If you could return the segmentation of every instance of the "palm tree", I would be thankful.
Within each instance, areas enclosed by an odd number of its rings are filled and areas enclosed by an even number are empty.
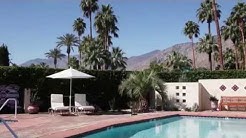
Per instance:
[[[94,38],[90,39],[92,38],[88,35],[89,36],[84,36],[79,46],[79,51],[82,53],[80,54],[84,56],[81,58],[81,62],[80,67],[85,68],[86,67],[85,60],[87,52],[88,50],[89,52],[89,48],[92,44],[93,46],[93,44],[95,40]]]
[[[83,34],[84,34],[86,28],[86,24],[82,18],[77,18],[74,22],[73,26],[73,30],[77,32],[79,40],[80,40],[80,39],[82,35]]]
[[[211,34],[211,24],[213,20],[214,22],[214,14],[212,8],[212,1],[210,0],[205,0],[205,1],[201,3],[200,7],[197,11],[197,17],[200,22],[204,23],[206,21],[208,25],[208,34]],[[219,19],[221,15],[221,11],[219,9],[220,6],[217,4],[216,3],[217,11],[217,16]]]
[[[185,27],[183,31],[183,32],[186,37],[187,35],[190,40],[191,40],[192,44],[193,60],[193,68],[196,68],[195,61],[195,53],[194,48],[193,37],[198,37],[198,36],[200,33],[199,29],[199,25],[196,23],[192,21],[188,21],[187,23],[186,21]]]
[[[68,63],[70,67],[77,69],[79,68],[79,59],[78,61],[76,57],[71,57],[73,58],[70,58]]]
[[[236,69],[238,69],[239,65],[239,60],[238,62],[239,57],[238,50],[239,52],[240,36],[240,30],[238,26],[233,23],[232,18],[229,17],[225,22],[225,26],[223,26],[221,27],[222,35],[224,39],[224,40],[228,40],[228,39],[232,40],[233,43],[235,47],[235,57],[236,65]],[[244,58],[243,59],[244,61]]]
[[[82,35],[85,31],[86,25],[83,19],[81,18],[77,18],[74,22],[73,26],[73,30],[77,32],[79,40],[79,41],[82,39],[80,39]],[[81,66],[81,52],[79,47],[78,46],[79,58],[79,63]]]
[[[83,50],[84,54],[85,58],[84,56],[84,62],[86,63],[86,67],[88,64],[90,67],[91,70],[92,68],[97,70],[98,69],[102,69],[102,67],[105,63],[109,62],[109,55],[108,51],[104,50],[99,44],[98,46],[98,41],[94,39],[91,39],[90,44],[90,46],[89,47],[85,45],[84,44]]]
[[[37,67],[42,68],[49,68],[49,65],[45,64],[47,63],[42,62],[38,64]]]
[[[82,0],[80,4],[80,6],[83,12],[84,12],[84,17],[85,15],[88,19],[89,17],[90,23],[90,36],[92,39],[92,13],[96,12],[98,9],[99,8],[97,2],[99,0]]]
[[[217,3],[214,1],[216,0],[212,0],[212,6],[214,15],[214,19],[216,27],[217,35],[217,41],[219,49],[219,53],[220,61],[221,70],[223,70],[223,58],[222,47],[221,36],[220,31],[219,20],[217,10],[217,5],[216,7]]]
[[[190,69],[192,62],[192,61],[185,56],[178,52],[172,51],[172,53],[168,55],[166,61],[166,65],[169,69],[174,70],[179,70],[183,71],[189,69]]]
[[[105,51],[106,50],[108,50],[110,45],[112,44],[112,40],[111,42],[112,37],[111,35],[115,36],[113,37],[118,37],[117,31],[119,30],[117,26],[115,25],[119,22],[118,21],[111,5],[102,5],[102,7],[100,11],[97,14],[95,18],[95,22],[94,25],[96,28],[97,33],[99,34],[99,39],[100,37],[103,41]]]
[[[162,97],[162,100],[165,101],[166,97],[165,90],[166,88],[162,80],[157,76],[156,72],[152,71],[142,71],[140,72],[135,72],[131,74],[130,75],[128,78],[122,81],[119,87],[119,93],[122,95],[127,95],[134,104],[132,109],[134,112],[134,109],[139,108],[140,105],[139,105],[141,101],[145,101],[145,104],[146,102],[148,106],[155,106],[151,103],[155,90],[159,92]]]
[[[119,47],[114,47],[112,48],[111,57],[111,68],[112,70],[116,70],[116,69],[120,68],[124,70],[126,68],[127,62],[126,64],[127,57],[122,56],[125,54]]]
[[[73,51],[73,46],[78,46],[79,42],[78,38],[73,34],[68,34],[58,37],[57,47],[59,48],[63,46],[66,46],[67,48],[68,62],[69,62],[70,57],[70,53],[72,49]]]
[[[243,2],[238,3],[236,6],[234,6],[232,10],[231,15],[230,15],[235,24],[239,26],[239,29],[241,33],[242,43],[244,46],[243,45],[244,49],[244,61],[246,61],[246,53],[245,40],[245,30],[246,14],[246,4]],[[246,62],[244,64],[244,68],[246,68]]]
[[[57,67],[57,59],[63,59],[61,58],[65,57],[65,55],[61,53],[61,50],[56,48],[49,50],[49,52],[45,53],[46,57],[51,58],[53,58],[54,62],[53,60],[54,66],[56,69]]]
[[[235,55],[233,50],[228,48],[226,48],[226,50],[223,55],[225,60],[225,69],[235,69],[235,65],[236,67],[235,62]]]
[[[212,72],[212,52],[216,50],[217,50],[217,44],[215,42],[215,38],[210,34],[205,34],[205,36],[204,37],[199,39],[200,43],[199,41],[198,51],[201,53],[203,52],[208,54],[208,60],[210,65],[210,69]]]

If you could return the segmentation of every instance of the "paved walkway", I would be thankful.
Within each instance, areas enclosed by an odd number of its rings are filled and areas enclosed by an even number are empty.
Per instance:
[[[237,117],[246,118],[246,112],[222,112],[224,111],[216,112],[207,111],[205,112],[162,112],[148,113],[140,114],[133,116],[129,114],[113,115],[92,115],[70,116],[62,116],[58,115],[54,116],[47,114],[32,114],[34,115],[27,114],[19,114],[17,117],[18,122],[13,122],[9,123],[9,124],[17,134],[21,138],[34,138],[38,137],[47,138],[59,138],[81,133],[86,132],[91,130],[103,128],[111,125],[130,122],[140,121],[148,119],[162,117],[172,115],[185,115],[206,116],[210,116],[233,117]],[[0,125],[0,137],[5,138],[12,137],[10,133],[1,123]],[[0,118],[9,119],[13,120],[15,118],[10,115],[0,115]]]

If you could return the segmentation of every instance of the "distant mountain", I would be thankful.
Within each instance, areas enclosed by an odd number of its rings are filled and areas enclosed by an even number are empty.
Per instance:
[[[182,44],[177,44],[161,51],[162,50],[155,50],[142,55],[130,57],[127,61],[127,70],[142,70],[148,68],[151,61],[155,60],[164,61],[169,54],[173,51],[177,51],[183,54],[189,58],[192,59],[192,50],[191,43],[180,43]],[[206,55],[208,54],[195,52],[196,62],[196,66],[198,67],[202,67],[207,68],[209,67],[208,56]],[[32,64],[38,64],[42,62],[46,63],[47,64],[51,67],[54,67],[53,63],[53,59],[42,59],[38,58],[36,59],[30,60],[20,65],[23,66],[29,66]],[[67,64],[67,57],[66,57],[61,60],[58,61],[58,67],[61,68],[66,68]],[[230,47],[232,48],[233,44],[229,39],[228,41],[226,41],[222,42],[223,45],[223,49]],[[213,60],[213,68],[216,64]],[[197,46],[195,43],[194,47],[196,48]]]

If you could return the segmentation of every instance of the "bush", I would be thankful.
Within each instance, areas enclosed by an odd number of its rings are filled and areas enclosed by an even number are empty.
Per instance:
[[[42,111],[46,111],[50,106],[50,93],[60,93],[65,95],[63,96],[69,96],[69,80],[59,79],[49,79],[45,77],[56,72],[61,71],[61,69],[37,68],[15,67],[0,67],[0,74],[2,74],[0,77],[0,85],[7,84],[15,84],[20,86],[23,91],[25,87],[33,89],[38,90],[38,95],[42,104],[40,108]],[[105,110],[109,110],[109,101],[115,98],[115,104],[116,108],[123,108],[127,106],[126,104],[127,98],[125,97],[121,97],[118,93],[118,86],[122,80],[126,77],[129,72],[123,71],[107,71],[83,70],[83,72],[90,74],[96,77],[95,79],[73,79],[73,93],[85,93],[87,96],[87,101],[92,104],[98,105],[100,107]],[[64,99],[64,103],[68,106],[68,97]],[[20,97],[20,103],[23,103],[23,97]]]
[[[49,79],[45,77],[49,75],[61,71],[61,69],[39,68],[15,67],[0,67],[0,85],[7,84],[15,84],[20,86],[22,91],[26,88],[30,88],[38,91],[38,95],[42,103],[41,108],[40,106],[41,111],[46,111],[50,106],[50,93],[61,93],[65,96],[69,96],[69,80],[57,79]],[[123,97],[118,94],[118,87],[123,79],[124,79],[132,72],[128,71],[107,71],[85,70],[81,70],[84,72],[92,75],[96,77],[95,79],[73,79],[73,93],[85,93],[87,96],[87,101],[92,104],[98,105],[100,107],[104,110],[110,109],[109,101],[115,99],[114,108],[119,109],[128,107],[127,104],[128,99],[124,95]],[[246,78],[246,71],[239,71],[231,70],[229,71],[192,71],[183,73],[181,72],[161,72],[157,75],[166,82],[177,82],[181,81],[192,82],[196,82],[200,79],[218,79],[241,78]],[[68,97],[64,99],[65,104],[68,105]],[[20,101],[23,104],[22,92]]]

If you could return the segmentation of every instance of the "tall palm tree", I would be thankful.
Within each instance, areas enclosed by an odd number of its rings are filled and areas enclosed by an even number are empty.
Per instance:
[[[73,26],[73,30],[77,32],[79,40],[79,41],[82,39],[80,39],[82,35],[83,34],[84,34],[86,27],[86,25],[83,19],[81,18],[77,18],[74,22]],[[82,60],[81,57],[81,52],[79,47],[78,46],[79,58],[79,64],[81,65],[82,64],[81,61]]]
[[[92,38],[88,35],[89,36],[85,36],[83,37],[81,42],[79,46],[79,50],[83,56],[82,58],[81,56],[81,62],[80,67],[85,68],[86,68],[85,58],[86,58],[87,51],[89,51],[89,46],[90,48],[91,44],[92,46],[95,40],[94,38],[90,39]]]
[[[102,7],[100,11],[97,14],[95,18],[95,22],[94,25],[96,28],[97,33],[98,33],[100,38],[103,40],[104,48],[106,50],[108,50],[110,45],[112,44],[111,38],[112,38],[111,34],[114,37],[118,37],[117,31],[118,33],[118,29],[119,30],[117,26],[118,21],[116,15],[114,13],[113,9],[111,5],[102,5]]]
[[[84,14],[84,17],[85,15],[88,19],[89,17],[90,23],[90,36],[92,39],[92,14],[97,11],[99,7],[98,6],[97,2],[99,1],[97,0],[82,0],[80,4],[80,6]]]
[[[82,35],[83,34],[84,34],[86,28],[86,24],[82,18],[76,18],[78,19],[74,20],[73,29],[76,33],[77,32],[79,40],[82,40],[80,39]]]
[[[98,69],[102,69],[102,67],[107,61],[108,63],[109,56],[108,51],[106,51],[99,45],[98,44],[97,40],[93,39],[90,41],[90,45],[89,47],[85,45],[84,46],[83,50],[84,54],[85,58],[84,56],[84,61],[86,64],[86,66],[90,65],[90,69],[92,69],[92,68],[97,70]]]
[[[197,11],[197,17],[199,21],[203,23],[204,22],[206,21],[208,25],[208,34],[211,34],[211,24],[213,20],[214,22],[214,14],[212,8],[212,1],[210,0],[206,0],[202,2],[199,9]],[[216,3],[217,11],[217,16],[219,19],[221,15],[221,11],[219,9],[220,6],[217,4]]]
[[[119,93],[122,95],[127,95],[134,104],[132,110],[141,108],[140,105],[141,100],[146,101],[146,102],[148,106],[153,106],[155,105],[151,105],[152,98],[151,97],[155,94],[155,90],[159,92],[162,97],[163,101],[166,99],[166,95],[165,90],[166,88],[162,80],[158,77],[156,72],[152,71],[142,71],[140,72],[135,72],[131,74],[128,78],[122,81],[119,87]]]
[[[244,49],[244,60],[246,61],[246,54],[245,39],[245,30],[246,14],[246,4],[243,2],[238,3],[236,6],[234,6],[231,13],[231,17],[235,24],[238,25],[241,33],[242,43],[244,46],[243,45]],[[244,67],[246,70],[246,62],[244,63]]]
[[[50,50],[48,51],[50,52],[45,53],[46,57],[51,58],[53,58],[54,62],[53,60],[54,66],[56,69],[57,67],[57,60],[60,59],[61,60],[64,56],[65,58],[65,54],[62,54],[60,49],[55,48]]]
[[[119,47],[114,47],[112,48],[111,57],[111,69],[114,70],[119,69],[117,68],[125,69],[127,64],[126,62],[127,58],[128,57],[124,57],[124,53],[125,54]]]
[[[205,34],[205,36],[204,37],[199,39],[200,42],[199,43],[198,50],[200,53],[203,52],[208,54],[208,60],[210,65],[210,69],[212,72],[212,52],[216,50],[217,50],[217,44],[215,42],[215,38],[210,34]]]
[[[68,61],[69,62],[70,57],[70,53],[74,46],[78,46],[79,42],[78,38],[73,34],[66,34],[57,38],[59,41],[57,43],[57,47],[59,48],[64,46],[67,47],[67,51]]]
[[[239,56],[238,51],[239,53],[240,36],[240,31],[239,27],[235,24],[234,23],[232,20],[233,19],[229,17],[225,22],[225,26],[222,26],[221,29],[222,32],[221,32],[224,39],[224,40],[228,40],[228,39],[232,40],[233,43],[235,47],[235,55],[236,69],[238,69],[239,65]],[[246,61],[242,62],[244,63]],[[244,60],[244,58],[242,59]]]
[[[168,55],[166,61],[166,65],[169,69],[174,70],[178,70],[183,71],[189,69],[190,69],[192,62],[192,61],[185,56],[178,52],[174,51],[172,51],[172,53]]]
[[[216,7],[217,3],[214,1],[216,0],[212,0],[212,6],[214,15],[214,19],[216,27],[217,37],[217,41],[219,49],[219,53],[220,61],[221,70],[223,70],[223,57],[222,48],[221,35],[220,31],[219,20],[217,12],[217,5]]]
[[[192,21],[187,21],[189,22],[186,22],[183,32],[185,36],[189,36],[187,37],[191,40],[192,44],[193,62],[192,61],[193,65],[193,68],[196,68],[195,61],[195,52],[194,48],[193,37],[198,37],[199,33],[200,35],[199,25],[196,23]]]

